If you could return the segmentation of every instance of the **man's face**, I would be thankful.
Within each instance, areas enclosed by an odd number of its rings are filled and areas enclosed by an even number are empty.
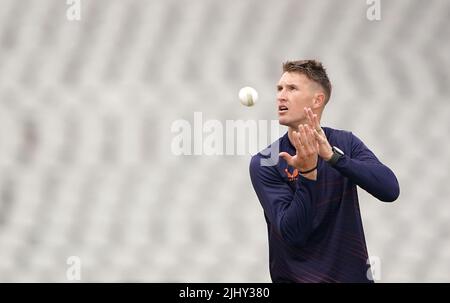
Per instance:
[[[302,74],[295,72],[284,72],[280,79],[277,86],[277,104],[279,123],[286,126],[297,129],[299,124],[305,123],[306,117],[304,111],[304,107],[313,107],[314,96],[315,92],[315,83]]]

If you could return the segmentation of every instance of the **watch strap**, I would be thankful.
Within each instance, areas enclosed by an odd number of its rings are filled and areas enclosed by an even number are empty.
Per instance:
[[[333,153],[331,158],[327,161],[330,165],[334,166],[337,162],[343,155],[335,150],[334,147],[332,149]]]

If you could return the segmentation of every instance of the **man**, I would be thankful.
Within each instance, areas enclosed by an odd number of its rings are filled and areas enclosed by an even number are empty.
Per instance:
[[[379,161],[375,155],[366,147],[362,141],[350,132],[320,126],[320,119],[325,106],[330,99],[331,85],[325,70],[320,62],[312,60],[287,62],[283,66],[283,73],[277,87],[277,99],[279,123],[288,127],[288,132],[267,149],[252,157],[250,165],[250,174],[252,183],[263,209],[268,228],[269,244],[270,273],[273,282],[372,282],[356,187],[359,186],[381,201],[392,202],[399,197],[399,184],[393,172]],[[262,165],[262,160],[267,158],[274,146],[279,147],[280,160],[272,166]]]

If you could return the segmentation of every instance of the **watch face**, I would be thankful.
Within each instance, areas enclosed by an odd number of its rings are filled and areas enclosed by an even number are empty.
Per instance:
[[[342,155],[344,155],[344,152],[338,148],[334,146],[333,145],[333,149],[338,153]]]

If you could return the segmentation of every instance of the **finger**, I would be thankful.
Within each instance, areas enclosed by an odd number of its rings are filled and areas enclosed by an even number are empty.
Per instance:
[[[303,148],[307,147],[308,143],[305,133],[305,130],[304,125],[300,125],[299,137],[299,141],[300,141]]]
[[[313,113],[311,109],[312,108],[307,108],[307,116],[309,123],[312,128],[316,128],[315,127],[313,116]]]
[[[312,116],[314,128],[320,133],[323,133],[322,129],[320,125],[320,123],[316,114],[312,114],[314,115]]]
[[[313,131],[313,132],[319,144],[324,144],[326,140],[315,128]]]
[[[303,145],[303,141],[302,143],[300,139],[299,136],[300,138],[300,134],[302,127],[302,125],[299,125],[298,128],[297,132],[295,132],[295,137],[297,141],[299,144],[299,146]]]
[[[299,140],[298,136],[298,132],[294,131],[293,134],[294,147],[295,147],[297,151],[301,150],[301,142]]]
[[[299,135],[298,133],[299,140],[301,143],[302,147],[300,151],[300,157],[305,158],[307,157],[307,153],[308,145],[307,139],[305,133],[304,127],[305,126],[301,125]]]
[[[313,132],[313,129],[309,127],[306,129],[308,130],[308,134],[309,140],[311,143],[311,148],[314,153],[318,153],[318,142]]]
[[[310,128],[310,133],[312,138],[314,138],[314,142],[317,143],[317,139],[314,133],[315,130],[318,134],[319,132],[314,128]]]
[[[308,141],[308,144],[311,145],[312,145],[312,144],[315,139],[315,138],[312,133],[312,129],[309,125],[305,125],[305,135]]]
[[[293,137],[294,145],[296,149],[296,153],[300,158],[300,155],[303,149],[302,142],[300,140],[299,135],[299,131],[294,131],[293,133]],[[298,129],[300,130],[300,126]]]
[[[302,141],[306,147],[309,147],[310,143],[309,137],[308,136],[308,132],[309,126],[306,124],[304,124],[302,128],[301,137],[302,137]]]
[[[304,147],[303,147],[301,142],[299,138],[299,132],[294,132],[293,135],[294,145],[296,149],[296,155],[300,158],[303,152]]]
[[[304,106],[304,111],[308,121],[309,125],[313,127],[313,122],[312,118],[310,114],[309,108],[305,107]]]
[[[302,136],[300,132],[297,135],[298,140],[300,147],[299,152],[299,156],[302,158],[306,157],[305,156],[305,147],[306,149],[304,141],[302,140]]]
[[[305,125],[304,127],[305,133],[305,139],[307,142],[307,150],[309,154],[311,154],[316,153],[316,147],[315,149],[316,143],[317,140],[316,140],[312,132],[312,130],[310,126],[309,125]]]

